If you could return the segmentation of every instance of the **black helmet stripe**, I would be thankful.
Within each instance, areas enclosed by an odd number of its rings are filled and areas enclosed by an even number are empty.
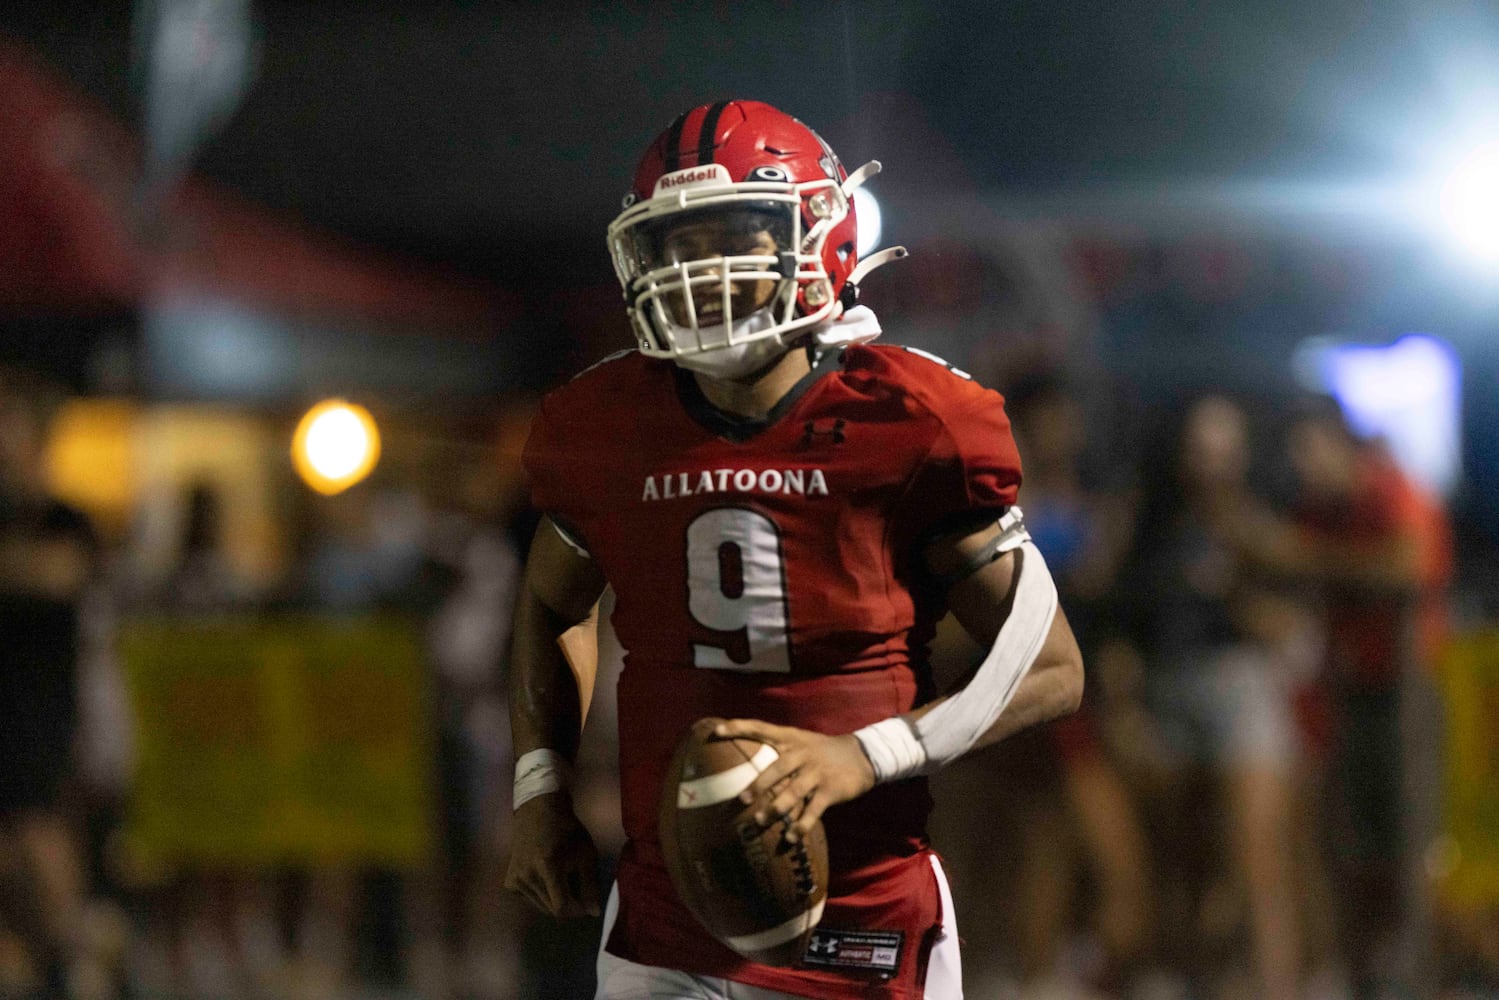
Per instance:
[[[697,159],[697,166],[702,166],[713,161],[713,154],[716,133],[721,115],[731,101],[719,101],[710,106],[706,114],[698,136]]]
[[[672,123],[665,138],[664,149],[664,173],[670,173],[680,168],[681,151],[680,147],[682,134],[688,113],[684,113],[676,118]]]

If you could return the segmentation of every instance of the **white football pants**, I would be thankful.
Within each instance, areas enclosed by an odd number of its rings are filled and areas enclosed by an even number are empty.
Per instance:
[[[601,942],[597,963],[598,989],[595,1000],[808,1000],[798,996],[717,978],[695,975],[675,970],[634,963],[608,953]],[[923,1000],[963,1000],[959,943],[951,894],[946,877],[935,853],[931,859],[939,889],[943,918],[943,929],[936,941],[929,959]],[[605,912],[602,941],[608,942],[618,910],[618,886],[611,889]]]

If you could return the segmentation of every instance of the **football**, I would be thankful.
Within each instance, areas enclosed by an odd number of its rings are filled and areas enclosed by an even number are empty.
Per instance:
[[[784,841],[785,821],[773,822],[763,830],[753,820],[751,808],[739,803],[738,796],[777,755],[773,747],[753,740],[713,738],[713,728],[721,719],[707,718],[695,722],[679,746],[666,776],[660,812],[660,836],[666,864],[679,897],[709,932],[734,951],[757,962],[787,967],[800,958],[821,916],[827,892],[828,860],[825,834],[821,821],[795,845]]]

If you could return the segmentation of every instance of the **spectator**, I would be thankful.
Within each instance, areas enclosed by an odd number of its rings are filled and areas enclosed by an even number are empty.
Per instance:
[[[1429,678],[1421,666],[1430,664],[1445,634],[1445,593],[1454,561],[1449,530],[1441,507],[1414,487],[1380,446],[1356,438],[1333,400],[1315,400],[1298,413],[1288,435],[1288,454],[1299,485],[1295,524],[1239,517],[1233,527],[1242,554],[1277,572],[1319,586],[1328,645],[1325,667],[1310,702],[1330,724],[1322,742],[1329,755],[1327,781],[1332,870],[1342,907],[1340,931],[1356,997],[1383,995],[1380,991],[1420,989],[1430,975],[1428,902],[1418,864],[1422,848],[1435,829],[1437,807],[1429,793],[1438,780],[1431,754],[1436,738]]]
[[[249,608],[254,596],[250,588],[231,567],[223,546],[223,498],[218,487],[210,481],[199,481],[192,484],[185,493],[184,518],[177,562],[165,582],[157,602],[161,609],[184,615],[221,613]]]
[[[509,614],[522,561],[506,524],[506,504],[513,503],[488,460],[460,467],[453,476],[454,486],[432,518],[428,557],[445,571],[447,582],[427,626],[427,648],[433,671],[440,847],[434,866],[412,878],[418,918],[411,967],[411,980],[424,996],[435,997],[455,988],[462,994],[481,997],[502,996],[518,977],[518,957],[513,953],[519,901],[492,888],[502,877],[510,810],[510,785],[503,780],[510,759],[509,728],[497,664],[502,663],[509,638]]]
[[[1155,493],[1144,505],[1128,584],[1145,596],[1139,620],[1146,663],[1145,695],[1156,725],[1170,786],[1177,796],[1203,777],[1224,795],[1231,866],[1246,891],[1256,996],[1284,1000],[1297,996],[1300,959],[1292,877],[1290,828],[1295,746],[1288,680],[1277,646],[1294,629],[1295,613],[1237,553],[1219,524],[1225,517],[1244,518],[1259,505],[1247,488],[1250,459],[1248,424],[1241,407],[1225,398],[1210,395],[1187,408],[1174,448],[1162,457],[1173,466],[1169,474],[1149,477]],[[1205,898],[1198,898],[1191,954],[1178,956],[1189,964],[1203,956]],[[1193,854],[1177,841],[1168,851],[1178,876]],[[1186,836],[1202,836],[1200,799],[1181,811],[1195,825]]]
[[[0,803],[0,922],[21,938],[31,969],[18,970],[21,977],[34,977],[50,996],[63,996],[79,978],[84,942],[80,940],[86,889],[80,830],[68,806],[76,771],[73,750],[77,735],[81,604],[97,567],[98,545],[86,517],[47,494],[43,466],[43,440],[50,393],[47,386],[16,373],[0,373],[0,637]]]
[[[184,867],[161,892],[152,909],[165,916],[165,936],[169,938],[168,965],[178,991],[191,995],[244,996],[268,981],[284,959],[274,913],[274,885],[267,873],[225,864],[196,861]],[[224,499],[219,485],[207,479],[191,483],[183,494],[181,532],[174,565],[152,598],[155,612],[189,618],[251,612],[256,607],[253,591],[231,566],[224,549]]]
[[[1149,937],[1153,910],[1144,828],[1131,794],[1104,748],[1092,695],[1086,695],[1081,711],[1019,737],[1001,753],[1011,767],[1029,776],[1016,783],[1030,791],[1018,808],[1012,797],[1006,809],[1020,813],[1021,860],[1015,894],[1019,969],[1028,994],[1061,972],[1058,988],[1069,989],[1068,979],[1081,972],[1101,986],[1115,986],[1142,959]],[[1085,663],[1094,663],[1105,627],[1106,601],[1128,541],[1127,501],[1086,488],[1081,462],[1088,433],[1081,400],[1057,377],[1042,375],[1023,380],[1006,396],[1026,474],[1025,516],[1037,545],[1048,560],[1082,648]],[[1101,946],[1101,965],[1092,970],[1059,970],[1075,906],[1086,881],[1096,887],[1088,927]]]

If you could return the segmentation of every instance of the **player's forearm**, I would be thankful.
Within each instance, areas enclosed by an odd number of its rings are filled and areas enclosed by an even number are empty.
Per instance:
[[[510,660],[509,694],[513,749],[517,759],[533,749],[551,749],[571,760],[575,757],[582,726],[583,707],[592,696],[593,670],[574,670],[558,640],[577,624],[548,607],[524,586],[515,607]]]
[[[1083,689],[1083,671],[1080,661],[1067,660],[1034,665],[1021,682],[1013,699],[1000,716],[975,745],[975,751],[995,744],[1025,729],[1072,713],[1080,706]]]
[[[1019,683],[1012,698],[996,720],[975,743],[970,753],[995,744],[1025,729],[1069,714],[1077,709],[1082,697],[1084,682],[1082,659],[1073,634],[1062,610],[1058,608],[1041,653]],[[913,723],[953,695],[948,694],[914,711],[906,717]]]
[[[871,724],[853,733],[868,758],[877,781],[891,781],[938,769],[1025,726],[1075,709],[1081,695],[1081,658],[1064,614],[1057,605],[1057,592],[1043,557],[1016,521],[1006,530],[1016,545],[992,558],[980,551],[979,565],[950,589],[948,605],[966,632],[982,645],[988,643],[989,651],[961,687],[916,713]],[[1003,544],[1006,535],[992,535],[989,548]],[[1014,700],[1023,690],[1026,697],[1017,705]]]
[[[517,759],[533,750],[547,750],[574,759],[586,707],[591,698],[597,653],[589,654],[592,638],[591,622],[606,583],[592,561],[569,546],[547,518],[542,519],[533,537],[524,576],[513,611],[509,685],[513,746]],[[558,642],[567,634],[567,648]]]

